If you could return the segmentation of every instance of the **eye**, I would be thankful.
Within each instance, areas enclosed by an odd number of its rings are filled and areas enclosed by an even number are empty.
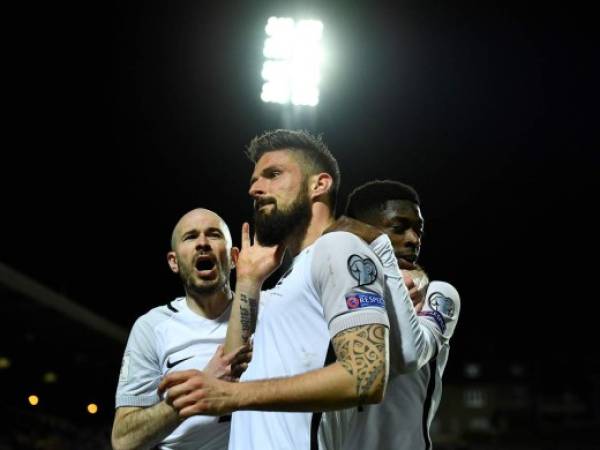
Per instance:
[[[266,174],[265,174],[267,178],[274,178],[278,177],[282,173],[280,170],[276,169],[269,169]]]
[[[400,223],[398,224],[392,225],[391,227],[394,233],[402,234],[403,233],[406,231],[406,224],[402,223]]]

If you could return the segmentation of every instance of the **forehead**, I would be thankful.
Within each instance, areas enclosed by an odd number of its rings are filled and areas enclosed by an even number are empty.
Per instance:
[[[420,209],[418,205],[408,200],[388,200],[383,204],[382,211],[382,215],[386,218],[401,217],[416,220],[423,220]]]
[[[185,233],[187,231],[195,229],[204,230],[202,229],[215,228],[220,229],[223,233],[227,234],[227,228],[225,222],[216,214],[207,210],[194,210],[182,217],[177,226],[177,230],[179,234]]]
[[[258,173],[268,167],[277,165],[278,166],[288,166],[293,165],[299,167],[299,163],[295,156],[293,151],[286,149],[270,151],[263,154],[256,163],[254,173]]]

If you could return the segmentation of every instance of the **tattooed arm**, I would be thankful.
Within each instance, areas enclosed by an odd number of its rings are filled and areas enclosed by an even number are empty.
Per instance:
[[[255,329],[258,312],[258,301],[260,294],[261,284],[255,281],[238,279],[236,286],[236,290],[226,337],[225,347],[225,351],[228,352],[243,345],[247,344]]]
[[[247,344],[255,329],[258,313],[258,305],[262,284],[281,263],[284,250],[282,246],[268,247],[263,247],[256,242],[252,244],[249,234],[249,225],[245,222],[242,227],[241,250],[236,265],[236,289],[225,344],[225,353],[229,353],[243,345]]]
[[[380,323],[355,327],[339,333],[333,338],[337,361],[327,367],[291,377],[236,383],[229,383],[215,379],[197,371],[186,371],[169,374],[160,385],[159,390],[168,390],[168,401],[178,412],[180,420],[195,414],[221,415],[237,410],[256,410],[300,412],[333,410],[368,403],[379,403],[383,398],[387,381],[388,328]]]
[[[386,327],[379,324],[373,324],[347,329],[337,334],[332,340],[338,363],[354,378],[356,389],[356,396],[360,403],[376,403],[382,400],[387,382],[389,368],[387,363],[388,357],[388,336]]]

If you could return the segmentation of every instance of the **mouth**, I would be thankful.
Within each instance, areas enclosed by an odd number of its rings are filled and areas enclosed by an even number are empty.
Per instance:
[[[396,255],[397,259],[401,259],[412,264],[414,264],[415,263],[417,259],[417,255],[413,253],[411,254],[398,254]]]
[[[198,272],[200,276],[206,276],[211,274],[216,267],[215,261],[211,256],[207,255],[201,255],[196,258],[194,266]]]
[[[274,199],[268,198],[261,198],[254,201],[254,207],[255,211],[260,211],[264,210],[266,206],[272,205],[274,209],[276,204]]]

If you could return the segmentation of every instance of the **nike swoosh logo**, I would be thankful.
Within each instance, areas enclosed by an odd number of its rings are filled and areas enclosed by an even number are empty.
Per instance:
[[[166,365],[168,369],[170,369],[179,364],[193,357],[194,356],[190,356],[176,361],[171,362],[168,358]]]

